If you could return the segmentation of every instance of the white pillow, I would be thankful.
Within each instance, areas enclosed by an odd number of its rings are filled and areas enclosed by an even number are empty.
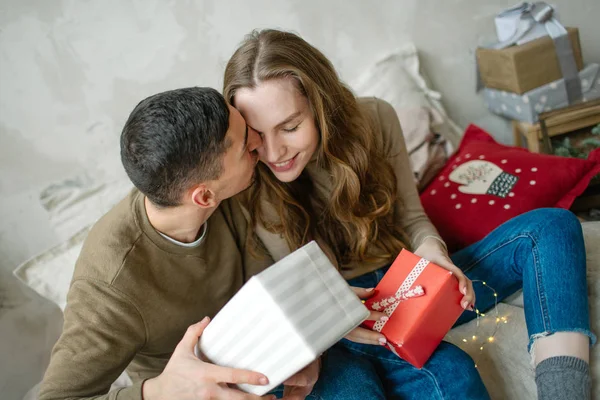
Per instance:
[[[117,203],[126,196],[133,186],[127,178],[122,176],[115,178],[107,179],[100,174],[86,174],[55,183],[50,185],[41,192],[40,199],[43,205],[49,213],[49,219],[52,227],[63,241],[58,245],[49,249],[25,262],[16,268],[13,273],[21,281],[42,296],[57,304],[64,311],[66,303],[66,297],[76,262],[87,234],[94,223]]]
[[[40,192],[40,201],[49,214],[50,224],[61,240],[66,240],[86,226],[92,224],[107,212],[131,190],[133,186],[123,171],[111,175],[95,170],[50,185]]]
[[[448,116],[441,102],[441,94],[428,88],[427,79],[420,72],[418,53],[414,44],[408,43],[402,47],[378,61],[350,84],[357,96],[374,96],[389,102],[394,108],[399,116],[405,136],[411,137],[411,131],[421,126],[419,122],[413,123],[410,118],[410,114],[424,108],[430,113],[430,126],[426,127],[440,134],[456,148],[462,135],[462,131]],[[412,146],[407,142],[409,150]]]
[[[59,306],[63,312],[66,305],[66,299],[73,273],[76,261],[78,257],[85,239],[92,225],[88,225],[73,236],[62,243],[36,256],[17,267],[13,273],[17,278],[36,292]]]

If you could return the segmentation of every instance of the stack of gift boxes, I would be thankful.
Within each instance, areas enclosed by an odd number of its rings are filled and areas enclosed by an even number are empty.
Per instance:
[[[572,104],[600,98],[600,66],[596,64],[584,65],[579,37],[578,28],[563,28],[552,14],[552,8],[542,3],[531,4],[524,3],[497,15],[495,22],[499,42],[490,46],[478,48],[476,53],[480,83],[484,85],[483,94],[487,106],[491,112],[515,120],[536,123],[540,113],[566,107]],[[540,18],[539,4],[545,6],[544,16]],[[572,74],[570,81],[565,75],[570,68]],[[581,87],[573,91],[573,83]]]

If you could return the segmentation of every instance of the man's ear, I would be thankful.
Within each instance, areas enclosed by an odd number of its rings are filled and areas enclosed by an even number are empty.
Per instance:
[[[204,184],[201,184],[192,189],[191,197],[194,204],[202,208],[215,208],[218,204],[215,193],[208,187]]]

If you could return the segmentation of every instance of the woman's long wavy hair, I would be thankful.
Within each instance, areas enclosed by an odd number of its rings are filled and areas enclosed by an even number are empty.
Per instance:
[[[373,121],[362,113],[353,94],[340,80],[332,64],[322,53],[295,34],[276,30],[263,30],[250,33],[235,52],[226,66],[224,80],[224,96],[234,106],[236,91],[241,88],[253,88],[265,81],[289,77],[293,78],[299,91],[308,99],[321,138],[317,151],[317,164],[330,175],[333,187],[329,198],[318,200],[312,193],[312,185],[305,172],[293,182],[285,183],[278,180],[262,162],[258,164],[255,183],[242,198],[250,213],[252,227],[261,224],[269,231],[282,234],[292,251],[314,239],[323,240],[334,251],[336,259],[341,265],[354,261],[388,261],[406,246],[406,236],[393,220],[393,207],[398,200],[396,179],[393,169],[386,159],[381,145],[373,133]],[[267,200],[273,207],[279,218],[275,221],[265,215],[261,200]],[[248,238],[253,250],[263,249],[253,229]],[[376,242],[379,250],[376,254],[368,250],[371,244]],[[320,203],[319,214],[313,212],[315,202]]]

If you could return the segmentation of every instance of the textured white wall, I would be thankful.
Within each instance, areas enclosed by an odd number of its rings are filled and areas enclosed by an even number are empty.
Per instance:
[[[49,225],[47,215],[39,203],[39,191],[50,183],[85,172],[115,174],[121,169],[118,157],[118,137],[125,119],[135,104],[144,97],[162,90],[197,85],[221,87],[223,68],[228,58],[246,33],[255,28],[274,27],[296,31],[330,57],[344,79],[350,80],[379,58],[408,40],[415,42],[420,51],[423,69],[431,79],[433,88],[441,92],[450,115],[462,126],[475,120],[506,136],[506,123],[488,113],[474,92],[474,48],[494,38],[493,15],[517,0],[295,0],[279,1],[205,0],[0,0],[0,282],[20,262],[58,241]],[[579,27],[586,62],[600,62],[600,25],[596,23],[600,14],[600,0],[559,0],[554,2],[565,25]],[[12,383],[12,393],[3,389],[3,395],[20,392],[38,378],[24,374],[21,381]],[[23,366],[36,360],[22,360]]]
[[[237,44],[253,28],[278,27],[297,31],[331,58],[344,79],[350,80],[381,56],[407,40],[413,40],[420,50],[424,69],[431,79],[435,88],[443,93],[446,106],[453,118],[461,125],[474,121],[501,125],[481,106],[481,101],[473,92],[473,52],[476,45],[491,40],[494,35],[492,16],[514,0],[479,1],[475,0],[390,0],[372,1],[356,0],[220,1],[110,0],[1,0],[0,29],[0,181],[2,222],[0,251],[4,263],[14,264],[39,249],[39,243],[50,243],[52,234],[43,225],[43,212],[36,206],[39,189],[47,183],[89,168],[118,169],[117,139],[124,120],[134,105],[143,97],[165,89],[195,85],[221,86],[223,67]],[[586,61],[600,61],[600,45],[592,39],[600,37],[600,28],[592,18],[600,14],[600,2],[596,0],[562,0],[556,2],[564,24],[580,26]],[[22,223],[31,212],[41,219],[33,226]]]

